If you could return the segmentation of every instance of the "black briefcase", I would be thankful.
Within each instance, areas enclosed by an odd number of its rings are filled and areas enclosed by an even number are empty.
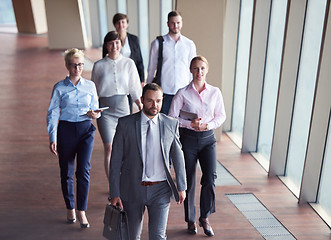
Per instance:
[[[126,212],[119,208],[111,205],[112,204],[107,204],[106,207],[104,218],[104,223],[103,236],[108,239],[111,240],[129,240],[129,236],[128,223]]]

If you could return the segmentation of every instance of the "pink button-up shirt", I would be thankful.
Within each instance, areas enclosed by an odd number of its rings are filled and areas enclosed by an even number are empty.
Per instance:
[[[214,129],[220,127],[225,120],[226,116],[223,99],[220,89],[216,87],[210,85],[205,82],[205,87],[203,91],[199,93],[194,86],[193,81],[191,81],[186,87],[179,89],[174,97],[170,108],[169,115],[178,119],[181,127],[193,130],[193,129],[190,125],[192,120],[187,120],[180,117],[180,110],[188,112],[197,114],[198,118],[201,118],[201,122],[208,124],[209,129]]]

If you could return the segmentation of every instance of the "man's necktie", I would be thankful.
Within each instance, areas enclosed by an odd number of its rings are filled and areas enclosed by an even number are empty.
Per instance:
[[[154,167],[153,148],[153,142],[152,125],[152,120],[148,120],[148,126],[146,136],[146,155],[145,168],[145,172],[146,176],[150,178],[151,177],[154,175]]]

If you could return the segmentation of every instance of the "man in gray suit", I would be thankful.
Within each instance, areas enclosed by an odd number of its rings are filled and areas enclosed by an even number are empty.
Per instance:
[[[150,240],[162,239],[166,239],[166,229],[171,196],[174,196],[177,203],[181,204],[184,200],[186,196],[186,176],[184,158],[179,140],[178,125],[178,121],[161,113],[163,91],[157,84],[151,83],[144,87],[141,99],[143,104],[143,110],[137,113],[119,119],[114,138],[110,164],[109,184],[110,190],[110,201],[112,205],[117,205],[126,211],[128,216],[130,240],[140,239],[145,208],[147,207],[149,216],[149,222],[148,227]],[[170,174],[169,161],[170,157],[176,174],[177,188]],[[154,139],[151,141],[150,136]]]

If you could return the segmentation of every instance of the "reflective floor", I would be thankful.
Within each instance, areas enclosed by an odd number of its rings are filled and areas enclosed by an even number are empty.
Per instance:
[[[90,229],[81,229],[78,223],[70,225],[66,224],[66,211],[60,189],[59,170],[57,158],[48,151],[48,137],[46,127],[46,114],[53,85],[64,78],[67,74],[64,64],[62,51],[47,49],[48,39],[44,36],[32,36],[0,33],[1,44],[0,63],[0,166],[0,240],[7,240],[25,239],[30,240],[43,239],[52,240],[65,239],[90,240],[103,239],[102,234],[104,209],[107,202],[108,186],[103,167],[103,148],[99,134],[97,132],[92,161],[91,182],[87,215],[91,225]],[[241,154],[239,150],[225,134],[218,146],[218,160],[224,167],[240,184],[234,185],[217,185],[216,190],[216,213],[209,218],[215,233],[214,239],[264,239],[262,236],[228,198],[226,194],[252,193],[263,205],[296,239],[317,240],[331,239],[330,229],[311,208],[308,204],[298,205],[297,200],[291,192],[284,186],[278,178],[268,178],[267,174],[259,164],[248,154]],[[183,207],[172,201],[167,229],[168,239],[205,239],[202,229],[198,228],[198,235],[192,236],[187,234],[184,220]],[[86,51],[87,57],[92,61],[99,59],[102,53],[98,48]],[[147,239],[147,217],[145,218],[142,239]],[[86,71],[83,75],[90,80],[90,72]],[[269,239],[284,239],[280,236],[276,238],[264,238]],[[197,201],[200,196],[197,188]]]

